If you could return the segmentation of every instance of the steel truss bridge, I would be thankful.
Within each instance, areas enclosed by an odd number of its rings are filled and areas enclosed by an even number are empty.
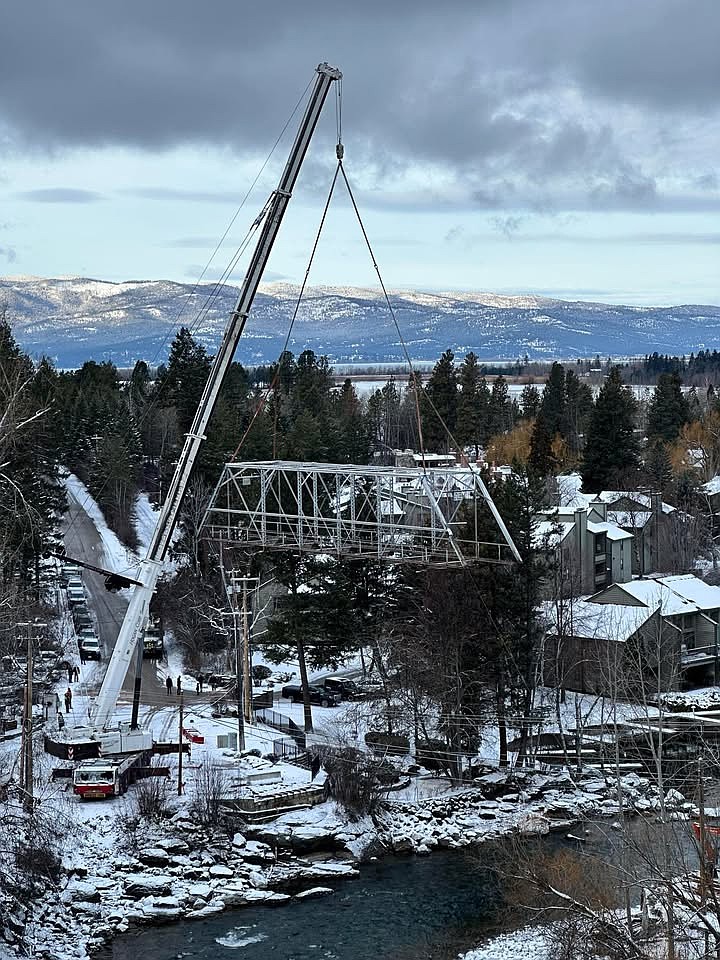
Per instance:
[[[444,566],[461,566],[470,561],[508,563],[521,558],[476,467],[440,468],[408,468],[280,461],[226,463],[203,520],[203,533],[209,539],[236,546],[299,551]],[[498,542],[478,541],[477,532],[483,510],[490,510],[502,539]]]

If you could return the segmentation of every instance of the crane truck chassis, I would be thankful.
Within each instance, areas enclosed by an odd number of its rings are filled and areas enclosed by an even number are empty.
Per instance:
[[[83,800],[100,799],[124,794],[131,783],[135,782],[138,768],[146,765],[150,757],[150,751],[146,751],[133,754],[113,756],[82,761],[73,772],[73,792]]]

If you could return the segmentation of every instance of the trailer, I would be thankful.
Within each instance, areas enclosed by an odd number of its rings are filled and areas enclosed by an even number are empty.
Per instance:
[[[147,751],[139,753],[92,759],[81,762],[73,772],[73,792],[83,800],[100,799],[124,794],[130,784],[134,782],[139,769],[147,764],[149,757]]]

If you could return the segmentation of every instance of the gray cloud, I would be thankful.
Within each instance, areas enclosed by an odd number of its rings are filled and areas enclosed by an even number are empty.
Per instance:
[[[48,203],[81,204],[95,203],[103,199],[101,194],[91,191],[80,189],[57,187],[23,191],[16,194],[17,198],[33,202]]]
[[[118,191],[123,195],[135,197],[147,200],[171,201],[178,200],[186,202],[211,203],[219,203],[224,204],[240,202],[241,197],[239,192],[204,190],[190,190],[156,187],[140,187],[129,188]]]
[[[86,0],[60,5],[53,0],[37,0],[32,4],[13,4],[4,19],[3,57],[0,61],[0,142],[35,150],[116,145],[156,151],[189,144],[221,146],[239,154],[264,157],[319,60],[328,59],[344,69],[344,123],[349,169],[361,171],[364,191],[380,205],[473,203],[481,209],[518,211],[695,209],[696,196],[667,185],[665,173],[681,167],[702,193],[719,191],[714,149],[705,157],[692,124],[720,131],[720,60],[716,49],[720,26],[720,5],[714,0],[555,0],[432,0],[373,0],[332,8],[318,0],[255,5],[218,0],[209,7],[187,0],[129,0],[116,6]],[[302,181],[319,192],[328,177],[317,159],[331,150],[335,127],[333,109],[326,111]],[[180,195],[171,190],[135,190],[136,196],[224,202],[238,198],[210,188]],[[423,199],[413,176],[419,170],[434,180]]]

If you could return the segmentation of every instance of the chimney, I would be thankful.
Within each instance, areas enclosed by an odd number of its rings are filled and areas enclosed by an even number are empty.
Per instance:
[[[592,508],[596,514],[600,516],[602,522],[607,522],[607,503],[599,498],[592,501],[591,504]]]

